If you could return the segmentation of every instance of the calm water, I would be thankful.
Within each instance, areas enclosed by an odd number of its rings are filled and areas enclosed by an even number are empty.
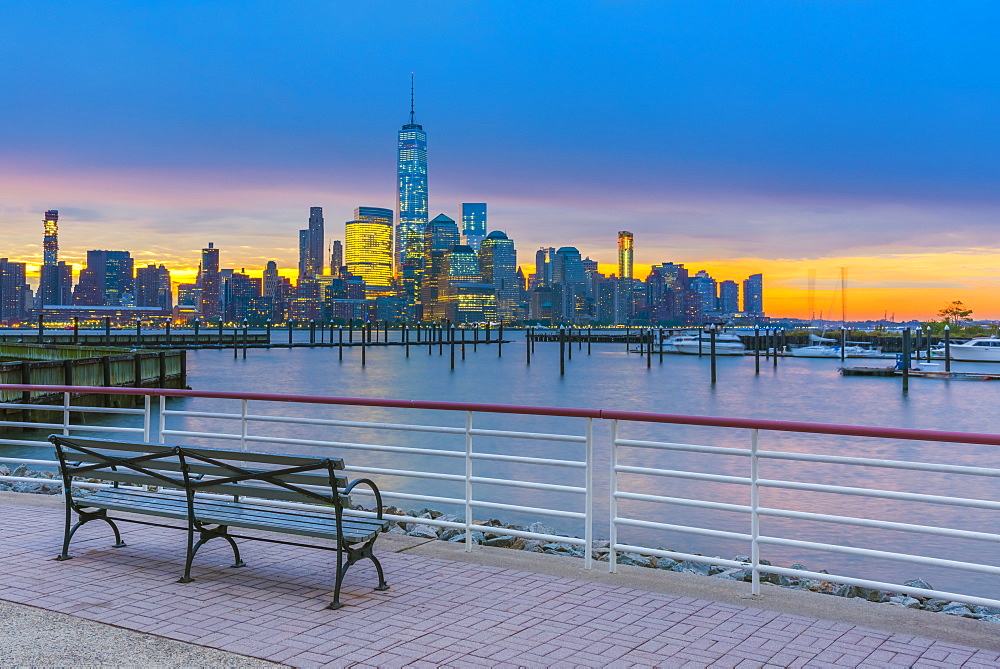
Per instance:
[[[401,347],[369,347],[366,367],[360,368],[360,350],[346,350],[340,363],[335,349],[250,350],[246,360],[227,351],[189,351],[189,384],[193,389],[577,407],[979,432],[1000,432],[1000,420],[995,411],[1000,383],[913,379],[905,397],[897,379],[840,376],[838,360],[781,358],[776,369],[762,358],[760,375],[754,375],[754,358],[718,358],[718,384],[709,384],[709,358],[668,355],[647,369],[644,357],[626,352],[625,344],[594,344],[591,355],[575,346],[564,377],[559,377],[558,344],[538,343],[530,366],[525,364],[525,345],[521,342],[506,345],[500,359],[495,345],[466,346],[466,359],[449,370],[449,351],[413,346],[407,359]],[[969,529],[1000,532],[1000,515],[996,512],[764,488],[760,500],[765,506]],[[1000,485],[995,478],[920,474],[880,469],[763,461],[761,477],[1000,500]],[[907,533],[767,518],[761,520],[763,534],[1000,565],[997,543],[927,538]],[[761,448],[902,459],[998,467],[996,448],[762,432]],[[781,566],[800,561],[810,568],[898,582],[920,575],[937,588],[1000,597],[1000,586],[969,572],[850,557],[831,553],[764,546],[762,556]],[[283,426],[254,423],[253,434],[343,442],[417,446],[462,451],[465,437],[308,426]],[[464,416],[441,412],[264,404],[251,406],[251,412],[463,427]],[[740,486],[657,477],[621,476],[620,487],[631,491],[748,505],[748,491]],[[621,453],[621,464],[748,476],[747,458],[629,449]],[[741,514],[626,501],[619,506],[622,515],[749,533],[749,520]],[[622,527],[621,541],[726,557],[749,553],[748,543]],[[748,431],[628,424],[620,432],[626,438],[747,447]],[[341,451],[349,465],[464,473],[462,459]],[[584,420],[492,415],[476,418],[476,427],[583,434]],[[476,450],[548,457],[581,457],[580,447],[546,442],[476,438]],[[476,476],[523,475],[537,481],[580,484],[583,477],[573,470],[525,470],[523,466],[489,461],[476,463]],[[596,421],[596,518],[607,516],[609,421]],[[580,500],[545,492],[480,488],[483,498],[526,505],[556,504],[571,510]],[[446,481],[410,480],[381,476],[377,481],[388,490],[460,498],[464,485]],[[170,418],[170,429],[239,431],[232,421]],[[238,403],[206,400],[175,400],[170,407],[238,412]],[[570,520],[541,519],[561,531],[582,536],[582,526]],[[503,517],[517,523],[539,518],[480,509],[475,517]],[[953,370],[1000,371],[1000,366],[954,363]],[[40,449],[9,448],[7,452],[44,457]],[[264,450],[305,450],[266,443]],[[274,332],[274,341],[287,341],[285,332]],[[404,509],[426,505],[396,501]],[[596,536],[607,537],[608,529],[597,526]]]

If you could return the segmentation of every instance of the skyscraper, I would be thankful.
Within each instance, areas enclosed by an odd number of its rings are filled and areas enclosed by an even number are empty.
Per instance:
[[[342,242],[339,240],[335,240],[332,242],[331,253],[331,276],[339,277],[344,264],[344,250]]]
[[[517,263],[516,252],[513,241],[502,231],[492,231],[483,241],[479,250],[480,265],[483,281],[493,285],[497,296],[497,307],[501,321],[507,322],[515,320],[515,310],[520,301],[521,287],[517,274]]]
[[[634,297],[633,261],[634,245],[633,234],[628,231],[618,231],[618,250],[619,284],[616,322],[620,324],[628,324],[632,318]]]
[[[739,312],[739,286],[735,281],[727,280],[719,283],[719,298],[718,307],[721,312],[725,314],[733,314]]]
[[[748,277],[743,283],[743,311],[748,314],[763,314],[763,279],[762,274],[755,274]]]
[[[421,303],[423,308],[423,319],[428,320],[437,320],[445,317],[438,303],[440,290],[444,280],[445,271],[444,260],[445,256],[452,248],[460,243],[460,234],[456,221],[441,213],[426,226],[423,243],[425,251],[423,279],[420,288]]]
[[[12,324],[27,316],[27,298],[30,294],[30,290],[26,281],[26,268],[25,263],[9,262],[7,258],[0,258],[0,322],[7,324]]]
[[[415,298],[416,289],[419,285],[419,270],[424,258],[423,235],[428,219],[427,138],[422,126],[415,122],[413,88],[411,79],[411,109],[408,122],[398,133],[398,154],[397,171],[398,183],[396,255],[400,273],[406,275],[405,266],[410,266],[412,279],[416,286],[406,287],[410,298]]]
[[[322,207],[311,207],[307,230],[300,230],[299,239],[299,281],[310,280],[323,274],[324,266],[324,223]]]
[[[201,295],[200,313],[203,318],[213,318],[221,315],[221,294],[219,249],[215,248],[214,243],[210,242],[208,247],[203,249],[200,275]]]
[[[393,253],[392,249],[393,229],[393,211],[383,208],[362,206],[355,209],[355,219],[345,224],[345,250],[346,266],[350,275],[361,276],[364,280],[367,293],[387,293],[392,286],[393,272]]]
[[[43,218],[43,262],[40,273],[40,281],[38,294],[39,306],[69,304],[71,299],[72,283],[72,267],[63,262],[58,262],[58,210],[47,210]]]
[[[465,244],[478,251],[482,240],[486,237],[487,225],[487,207],[486,203],[463,203],[461,206],[462,237]]]
[[[162,264],[157,267],[154,263],[144,268],[138,268],[135,273],[135,287],[136,307],[155,307],[163,309],[169,309],[173,307],[170,273]]]
[[[80,280],[73,298],[74,304],[102,306],[130,306],[134,306],[134,283],[133,260],[127,251],[90,250],[87,254],[86,268],[81,272]]]

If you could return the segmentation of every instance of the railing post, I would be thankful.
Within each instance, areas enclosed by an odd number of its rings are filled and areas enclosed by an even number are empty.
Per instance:
[[[473,470],[472,467],[472,450],[473,446],[472,435],[472,411],[466,411],[466,429],[465,434],[466,438],[465,461],[465,534],[466,552],[472,552],[472,481]]]
[[[247,422],[248,406],[248,400],[244,399],[241,402],[241,438],[240,443],[242,452],[247,452],[248,420]]]
[[[610,478],[609,518],[610,522],[609,529],[609,573],[617,573],[617,558],[615,546],[617,542],[617,527],[616,523],[618,511],[616,494],[617,490],[617,456],[618,420],[614,419],[612,423],[610,458]]]
[[[144,441],[145,443],[149,443],[151,438],[151,396],[147,394],[148,395],[144,395],[144,412],[143,419]]]
[[[166,428],[165,424],[166,418],[166,396],[161,395],[160,398],[159,407],[158,436],[157,443],[162,444],[164,443],[164,432]]]
[[[752,578],[751,585],[752,596],[760,596],[760,574],[759,535],[759,502],[758,471],[759,457],[758,459],[759,429],[751,429],[751,446],[750,461],[751,469],[750,476],[751,536],[752,540],[751,551]]]
[[[588,570],[592,569],[593,539],[593,418],[586,418],[586,450],[585,457],[586,461],[585,502],[585,545],[584,568]]]
[[[67,437],[70,433],[70,408],[71,392],[63,392],[63,435]]]

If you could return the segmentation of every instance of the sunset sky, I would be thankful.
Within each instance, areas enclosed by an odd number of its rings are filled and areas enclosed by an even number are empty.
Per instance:
[[[90,3],[5,1],[1,25],[0,258],[40,263],[43,211],[60,210],[60,259],[80,264],[89,248],[128,249],[140,264],[164,262],[180,278],[189,280],[208,241],[221,248],[223,266],[259,272],[269,258],[290,269],[297,263],[297,231],[306,225],[309,206],[323,206],[328,239],[339,238],[356,205],[395,207],[395,133],[408,116],[410,71],[416,72],[416,117],[428,133],[430,210],[455,217],[462,201],[489,203],[490,228],[507,231],[527,267],[539,246],[573,246],[602,263],[614,263],[617,230],[633,231],[640,278],[650,264],[670,261],[738,281],[757,271],[765,274],[765,309],[773,316],[809,317],[808,276],[815,273],[814,312],[840,318],[840,268],[847,268],[847,318],[931,318],[947,301],[962,300],[980,318],[1000,318],[1000,45],[995,35],[1000,9],[996,2],[898,0],[489,2],[133,1]]]

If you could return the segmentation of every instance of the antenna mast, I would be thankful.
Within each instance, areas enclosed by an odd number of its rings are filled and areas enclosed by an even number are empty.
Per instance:
[[[415,125],[414,100],[414,74],[415,73],[411,72],[411,100],[410,121],[410,125]]]

